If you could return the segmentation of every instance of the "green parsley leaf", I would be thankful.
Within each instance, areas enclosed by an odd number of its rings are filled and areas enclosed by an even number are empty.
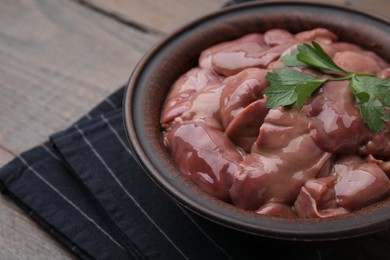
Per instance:
[[[300,110],[307,99],[317,89],[328,79],[323,79],[312,76],[295,70],[283,68],[284,69],[274,69],[272,73],[267,73],[266,80],[270,83],[269,87],[265,89],[264,94],[268,96],[268,98],[265,105],[269,108],[276,108],[282,106],[287,106],[297,102],[298,110]]]
[[[299,61],[297,56],[298,54],[298,50],[292,52],[288,55],[284,55],[280,60],[286,64],[286,66],[292,67],[297,66],[307,66],[307,64],[301,61]]]
[[[297,95],[297,107],[298,111],[300,111],[307,99],[325,82],[326,82],[326,79],[323,79],[317,78],[317,80],[313,80],[299,84],[297,85],[295,90]]]
[[[370,129],[376,132],[379,132],[383,130],[386,121],[390,120],[390,116],[389,113],[384,106],[390,106],[390,80],[356,74],[351,78],[350,85],[351,90],[354,92],[357,102],[360,107],[360,111],[363,121],[368,125]]]
[[[302,62],[313,68],[327,70],[344,74],[350,74],[350,73],[341,68],[333,62],[333,61],[324,50],[323,50],[319,44],[313,41],[311,46],[307,44],[299,45],[298,50],[297,59]]]
[[[267,73],[266,78],[270,85],[264,92],[268,97],[266,104],[268,108],[276,108],[280,106],[288,106],[296,103],[299,111],[309,97],[323,84],[328,81],[350,80],[349,86],[356,98],[356,102],[359,104],[361,117],[371,130],[377,132],[382,131],[386,122],[390,120],[390,79],[375,78],[375,74],[355,73],[346,71],[337,65],[326,53],[319,44],[313,41],[311,46],[307,44],[299,45],[295,51],[288,55],[284,55],[281,60],[288,66],[305,66],[313,69],[330,71],[342,74],[342,76],[321,78],[313,76],[287,68],[283,69],[274,69],[273,72]]]
[[[368,102],[363,103],[359,104],[360,108],[360,113],[364,122],[365,123],[366,123],[371,130],[375,132],[379,132],[383,130],[386,120],[387,122],[390,118],[390,117],[384,106],[381,104],[379,100],[374,98],[370,98]]]
[[[375,96],[376,98],[380,99],[383,104],[390,107],[390,79],[379,78],[357,74],[355,74],[351,79],[350,87],[351,87],[355,94],[362,92],[368,92]]]

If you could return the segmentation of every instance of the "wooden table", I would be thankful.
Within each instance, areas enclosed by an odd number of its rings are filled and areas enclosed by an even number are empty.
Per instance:
[[[0,167],[8,162],[16,155],[46,140],[49,135],[66,127],[96,105],[101,100],[126,82],[136,63],[149,48],[165,35],[189,21],[220,8],[226,0],[79,0],[1,0],[0,7]],[[0,196],[0,259],[71,259],[72,255],[26,215],[5,196]],[[354,6],[389,15],[390,3],[386,0],[357,0],[352,2]],[[326,1],[346,4],[340,0]]]

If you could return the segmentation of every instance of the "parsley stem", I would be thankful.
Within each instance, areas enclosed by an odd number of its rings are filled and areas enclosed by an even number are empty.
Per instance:
[[[375,77],[377,75],[373,73],[352,73],[352,75],[363,76]]]
[[[326,78],[327,81],[338,81],[349,80],[355,75],[353,74],[343,77],[335,78],[331,77],[333,78]]]

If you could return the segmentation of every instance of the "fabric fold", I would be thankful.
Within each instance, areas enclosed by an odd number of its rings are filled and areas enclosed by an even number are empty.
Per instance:
[[[73,253],[82,258],[93,258],[97,254],[104,258],[114,257],[120,259],[126,259],[127,255],[120,241],[110,230],[105,220],[100,214],[101,210],[94,200],[90,193],[85,191],[80,183],[70,174],[64,164],[50,147],[48,143],[46,143],[20,155],[0,171],[0,180],[5,188],[3,192],[15,200],[23,209],[62,243],[70,249]],[[107,248],[96,248],[95,244],[105,244]]]

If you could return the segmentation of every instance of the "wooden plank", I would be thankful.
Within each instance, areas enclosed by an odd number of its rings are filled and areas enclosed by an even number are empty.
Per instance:
[[[353,8],[362,10],[381,15],[387,17],[389,17],[390,9],[390,2],[387,0],[352,0],[354,1],[346,0],[320,0],[314,2],[321,2],[349,6]],[[301,1],[313,2],[313,0],[303,0]],[[277,0],[267,0],[270,1],[279,1]]]
[[[148,30],[149,29],[161,33],[165,33],[170,32],[200,16],[218,9],[228,1],[226,0],[202,0],[190,1],[164,0],[160,1],[152,0],[109,0],[82,0],[82,2],[87,5],[117,17],[125,22],[132,23],[139,25]]]
[[[165,0],[161,1],[149,0],[113,0],[109,1],[105,0],[81,0],[81,2],[106,14],[111,15],[124,22],[131,23],[142,26],[147,30],[151,30],[157,32],[169,32],[208,12],[216,10],[229,1],[227,0],[216,0],[210,1],[206,0],[190,1]],[[387,16],[389,17],[390,5],[388,0],[356,0],[352,1],[344,0],[321,0],[323,2],[350,6]],[[280,1],[278,0],[267,0],[270,1]],[[311,0],[302,0],[305,1],[313,1]]]
[[[0,9],[0,131],[0,144],[8,150],[16,154],[38,144],[47,139],[48,135],[65,127],[80,117],[105,97],[127,81],[133,68],[145,52],[158,40],[159,36],[144,33],[114,21],[102,15],[71,1],[7,1],[1,4]]]

